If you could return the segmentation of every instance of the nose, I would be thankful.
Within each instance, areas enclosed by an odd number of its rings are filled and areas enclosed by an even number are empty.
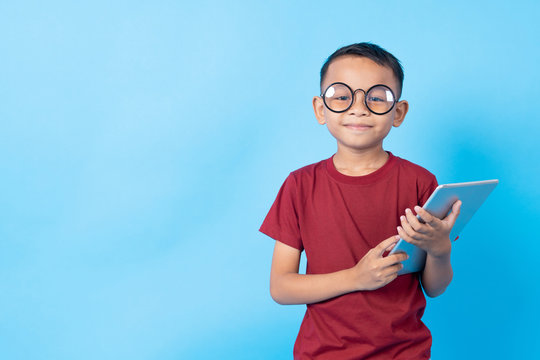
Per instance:
[[[348,112],[352,115],[368,115],[370,110],[366,107],[364,99],[365,94],[364,90],[360,89],[358,89],[354,91],[353,98],[353,103],[349,109]],[[357,93],[361,91],[361,94]]]

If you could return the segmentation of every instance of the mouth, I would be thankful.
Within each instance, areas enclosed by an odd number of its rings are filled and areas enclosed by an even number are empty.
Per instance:
[[[365,124],[356,124],[353,123],[349,124],[344,124],[345,127],[348,128],[352,130],[361,131],[369,130],[372,126]]]

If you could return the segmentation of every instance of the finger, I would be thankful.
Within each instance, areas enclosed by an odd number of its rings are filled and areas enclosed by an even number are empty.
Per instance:
[[[401,226],[398,226],[397,229],[399,236],[405,241],[414,245],[419,246],[420,242],[421,241],[416,240],[411,237],[405,232]]]
[[[415,206],[414,209],[419,216],[420,214],[421,219],[426,223],[432,226],[434,226],[438,225],[438,220],[440,223],[440,220],[434,216],[432,215],[427,211],[419,206]]]
[[[391,276],[398,273],[404,266],[402,263],[398,263],[388,267],[387,270],[388,271],[387,276]]]
[[[422,230],[423,225],[419,220],[412,212],[408,207],[405,211],[405,216],[413,230],[417,232],[424,233],[423,228]]]
[[[402,265],[400,264],[398,264],[394,266],[396,267],[390,268],[390,271],[386,274],[385,281],[387,284],[396,279],[398,275],[398,272],[402,269]]]
[[[407,234],[411,237],[415,238],[416,239],[418,237],[419,233],[414,230],[409,223],[407,218],[405,216],[401,216],[401,223],[402,227]]]
[[[445,222],[446,220],[452,228],[453,227],[458,216],[459,215],[462,204],[463,203],[459,200],[453,204],[451,213],[445,218]]]
[[[375,255],[380,257],[386,250],[387,252],[387,248],[393,245],[399,241],[400,237],[397,235],[395,235],[391,237],[385,240],[384,240],[380,243],[374,248],[373,248]]]
[[[385,249],[385,252],[390,251],[394,248],[397,243],[393,243],[393,244],[389,246],[389,247]]]
[[[392,266],[396,264],[398,264],[408,259],[409,255],[404,252],[401,252],[401,251],[394,254],[390,255],[385,258],[382,259],[385,260],[381,262],[382,267],[387,267]]]

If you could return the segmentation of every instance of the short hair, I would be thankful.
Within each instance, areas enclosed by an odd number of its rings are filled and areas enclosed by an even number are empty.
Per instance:
[[[404,74],[402,66],[399,60],[393,55],[379,46],[375,44],[367,42],[361,42],[342,47],[329,56],[321,68],[320,77],[320,86],[322,92],[322,84],[330,64],[338,57],[349,55],[358,56],[367,58],[382,66],[385,66],[389,68],[393,71],[394,75],[398,81],[399,93],[398,98],[401,96]]]

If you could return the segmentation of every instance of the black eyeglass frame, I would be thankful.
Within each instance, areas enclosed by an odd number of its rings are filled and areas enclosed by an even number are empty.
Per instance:
[[[328,86],[324,92],[320,95],[323,100],[323,102],[327,109],[335,113],[342,113],[350,109],[354,103],[356,95],[356,92],[360,90],[364,93],[364,103],[367,109],[371,112],[377,115],[382,115],[386,114],[392,110],[398,101],[396,98],[394,93],[391,88],[386,85],[382,84],[376,84],[371,87],[366,91],[360,88],[353,91],[351,87],[346,84],[342,82],[334,82]],[[326,102],[325,95],[329,88],[337,84],[343,85],[348,88],[352,95],[352,100],[350,104],[346,109],[339,111],[334,110],[330,108]],[[387,111],[380,113],[373,111],[369,106],[367,102],[367,95],[373,88],[380,86],[388,89],[391,93],[394,99],[391,107]]]

